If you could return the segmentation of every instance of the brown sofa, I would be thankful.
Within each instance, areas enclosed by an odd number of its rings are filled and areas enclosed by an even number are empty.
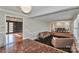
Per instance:
[[[51,42],[52,45],[57,48],[71,48],[72,44],[73,46],[74,39],[72,38],[57,38],[55,36]]]
[[[51,34],[51,32],[45,31],[46,32],[41,32],[38,34],[38,38],[34,40],[37,41],[38,41],[45,44],[52,46],[51,43],[51,41],[53,37]]]
[[[51,35],[51,32],[46,31],[44,32],[40,32],[38,35],[39,38],[43,38],[43,39]]]
[[[72,38],[73,36],[74,35],[70,32],[51,32],[51,33],[54,37],[65,38]]]

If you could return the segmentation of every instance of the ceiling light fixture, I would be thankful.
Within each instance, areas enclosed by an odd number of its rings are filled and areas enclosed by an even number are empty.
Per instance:
[[[20,7],[23,12],[26,13],[30,13],[32,9],[32,7],[30,6],[22,6]]]

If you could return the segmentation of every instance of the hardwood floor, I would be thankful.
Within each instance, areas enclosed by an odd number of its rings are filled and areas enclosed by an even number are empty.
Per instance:
[[[68,53],[62,50],[57,49],[53,47],[43,44],[40,43],[35,41],[26,39],[26,41],[25,39],[22,43],[22,41],[17,43],[18,44],[12,44],[5,46],[7,47],[2,47],[2,50],[0,52],[3,53]],[[1,48],[0,47],[0,49],[1,49]]]
[[[17,40],[12,43],[8,44],[5,46],[0,48],[0,53],[65,53],[65,51],[58,49],[55,48],[47,45],[45,44],[40,43],[33,40],[27,39],[23,40],[22,37],[16,34],[13,34],[13,35],[15,38]],[[21,34],[20,33],[20,35],[21,35]]]
[[[15,34],[10,34],[11,38],[10,39],[8,39],[12,41],[7,41],[7,42],[6,46],[1,47],[0,49],[0,53],[63,53],[67,52],[60,49],[55,48],[45,44],[39,43],[39,42],[27,39],[23,40],[22,33],[13,33]],[[12,35],[12,36],[11,37],[11,35]],[[6,40],[7,40],[7,39],[6,38]]]
[[[23,40],[22,33],[14,33],[12,34],[7,34],[6,37],[6,46],[4,46],[0,48],[0,52],[3,52],[1,53],[10,51],[15,52],[12,50],[17,50],[16,47],[19,49],[21,49],[17,47],[17,42],[21,47],[20,42],[22,43]]]
[[[22,37],[22,33],[14,33],[10,34],[6,34],[6,45],[13,43],[18,41],[23,40]]]

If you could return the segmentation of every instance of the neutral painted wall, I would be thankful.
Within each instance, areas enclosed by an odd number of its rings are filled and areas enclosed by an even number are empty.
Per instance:
[[[33,39],[37,38],[38,33],[44,31],[49,31],[50,29],[49,30],[49,25],[46,23],[45,23],[42,21],[35,19],[33,19],[25,18],[24,23],[24,39],[29,38]]]
[[[74,35],[77,40],[78,44],[79,42],[79,15],[78,15],[74,22]]]
[[[0,15],[0,47],[4,45],[5,45],[6,40],[5,39],[5,18],[3,14],[1,12]]]

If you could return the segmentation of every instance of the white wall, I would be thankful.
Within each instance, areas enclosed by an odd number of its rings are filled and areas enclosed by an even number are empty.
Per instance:
[[[44,31],[49,31],[50,29],[49,30],[49,25],[46,23],[45,23],[42,21],[36,19],[32,19],[26,18],[24,20],[24,39],[28,38],[35,39],[36,38],[38,33]]]
[[[6,42],[5,39],[5,18],[3,14],[1,12],[0,15],[0,47],[6,44],[4,43]]]
[[[78,44],[79,42],[79,15],[78,15],[74,22],[74,35],[77,40]]]
[[[76,19],[74,21],[74,35],[76,39],[76,44],[79,49],[79,14]]]

